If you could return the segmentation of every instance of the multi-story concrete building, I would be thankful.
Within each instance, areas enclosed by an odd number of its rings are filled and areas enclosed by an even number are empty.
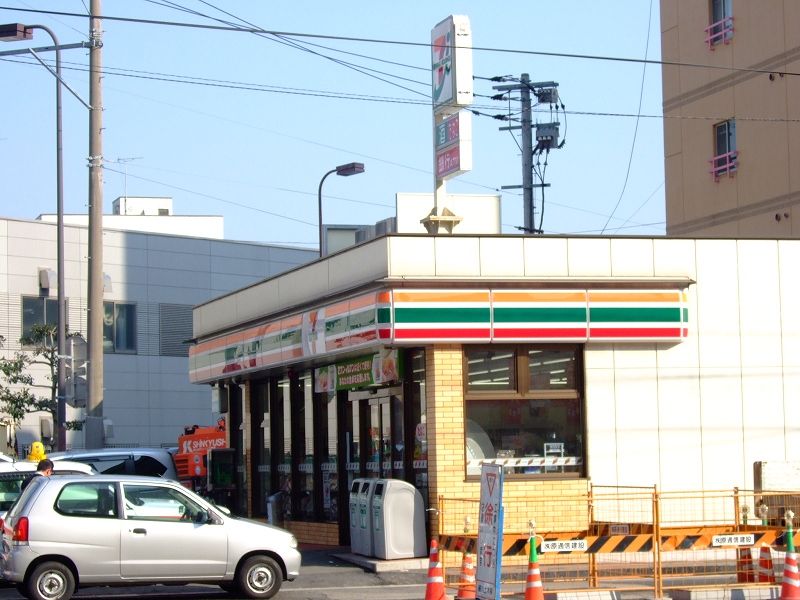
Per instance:
[[[316,257],[318,251],[222,239],[222,217],[185,217],[172,215],[170,199],[130,199],[137,202],[135,216],[105,215],[114,223],[104,222],[104,295],[105,317],[104,344],[104,392],[103,413],[113,424],[114,438],[106,440],[107,445],[175,445],[186,425],[212,425],[211,390],[190,384],[187,375],[188,340],[192,337],[192,306],[230,291],[296,267]],[[6,339],[2,352],[6,357],[21,349],[18,340],[36,323],[55,323],[57,307],[56,252],[56,225],[50,222],[0,219],[0,334]],[[69,331],[86,333],[88,228],[65,218],[65,283]],[[19,451],[46,434],[52,435],[52,424],[47,413],[31,413],[17,434]],[[85,442],[80,432],[68,432],[68,446],[80,447]],[[82,408],[69,408],[68,419],[81,419]],[[44,371],[35,373],[39,383],[46,383]],[[162,212],[142,208],[155,202]],[[125,230],[129,218],[135,231]]]
[[[768,238],[800,238],[800,82],[795,74],[800,72],[800,6],[792,0],[750,2],[735,0],[707,0],[701,1],[661,0],[662,56],[666,197],[667,236],[691,237]]]

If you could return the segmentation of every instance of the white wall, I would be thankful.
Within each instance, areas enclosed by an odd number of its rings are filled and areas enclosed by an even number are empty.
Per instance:
[[[159,307],[163,304],[194,305],[293,268],[317,258],[317,251],[223,240],[111,230],[104,230],[103,271],[111,277],[113,291],[104,293],[104,300],[136,302],[138,351],[136,355],[104,354],[104,416],[113,420],[115,437],[107,443],[148,445],[175,444],[185,425],[213,425],[209,387],[189,384],[187,357],[159,356]],[[7,340],[1,352],[7,357],[20,348],[18,342],[21,335],[21,296],[39,296],[38,267],[56,268],[56,226],[48,222],[0,219],[0,332]],[[65,226],[65,289],[68,301],[70,331],[86,332],[86,312],[88,236],[86,227]],[[38,413],[26,420],[18,441],[25,446],[38,439]],[[83,445],[82,434],[69,433],[68,444]],[[68,419],[81,419],[80,409],[69,409]],[[36,379],[45,383],[44,372],[36,371]],[[56,298],[58,290],[52,289],[49,297]]]

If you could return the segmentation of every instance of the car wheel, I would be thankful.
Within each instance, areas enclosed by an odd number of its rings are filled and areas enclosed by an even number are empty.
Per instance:
[[[26,597],[32,600],[68,600],[74,592],[75,582],[73,574],[67,566],[59,562],[46,562],[38,566],[31,574],[27,582],[27,592]]]
[[[282,572],[276,561],[267,556],[255,556],[246,560],[241,567],[238,574],[237,582],[238,591],[250,599],[268,599],[275,595],[280,589],[282,582]]]

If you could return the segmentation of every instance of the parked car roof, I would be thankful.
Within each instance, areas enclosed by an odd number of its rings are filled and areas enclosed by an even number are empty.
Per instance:
[[[48,454],[48,458],[54,461],[68,460],[82,462],[90,464],[100,472],[120,475],[127,474],[145,475],[173,480],[179,480],[171,449],[159,447],[134,447],[128,448],[76,449]]]

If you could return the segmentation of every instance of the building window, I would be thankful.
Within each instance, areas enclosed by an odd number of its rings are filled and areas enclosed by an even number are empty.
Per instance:
[[[732,176],[738,167],[738,152],[736,148],[736,134],[735,121],[732,120],[714,125],[715,145],[715,156],[709,161],[712,165],[711,173],[717,182],[722,175]]]
[[[41,297],[22,297],[22,338],[30,338],[33,326],[38,325],[48,325],[56,327],[58,322],[58,303],[57,299],[53,299]]]
[[[468,477],[480,475],[481,459],[496,459],[504,463],[506,475],[513,477],[578,477],[584,474],[584,416],[582,385],[582,347],[569,345],[553,347],[506,346],[489,349],[475,348],[465,349],[466,392],[465,397],[465,450]],[[499,387],[497,373],[508,373],[507,386]]]
[[[727,44],[732,37],[734,29],[733,25],[732,6],[731,7],[732,0],[711,0],[711,24],[705,28],[706,37],[706,41],[711,51],[715,50],[715,46],[720,43]]]
[[[131,303],[104,302],[103,345],[105,353],[137,353],[136,339],[137,326],[136,321],[136,305]]]

